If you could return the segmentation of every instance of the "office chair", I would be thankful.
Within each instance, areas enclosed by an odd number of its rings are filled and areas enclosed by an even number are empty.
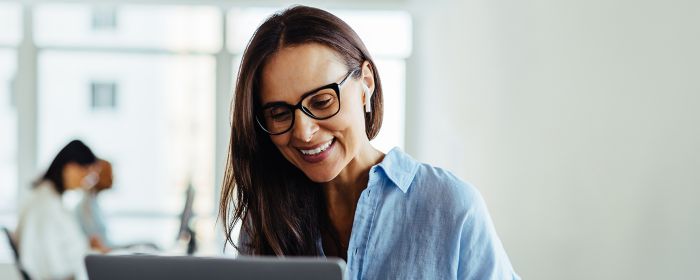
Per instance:
[[[15,259],[15,263],[22,276],[24,280],[30,280],[29,275],[25,272],[20,263],[19,252],[16,244],[15,243],[12,233],[7,228],[3,227],[3,231],[4,231],[7,237],[8,242],[13,252],[14,257]]]

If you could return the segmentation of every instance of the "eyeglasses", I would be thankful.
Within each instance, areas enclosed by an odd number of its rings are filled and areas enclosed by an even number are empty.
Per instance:
[[[333,83],[326,85],[304,94],[299,102],[295,105],[282,102],[275,102],[267,104],[261,108],[256,116],[256,120],[259,126],[266,132],[271,135],[278,135],[288,132],[293,127],[295,119],[295,110],[299,109],[306,115],[317,120],[323,120],[328,119],[336,115],[340,110],[340,87],[347,81],[349,77],[359,69],[353,69],[347,73],[345,77],[338,83]]]

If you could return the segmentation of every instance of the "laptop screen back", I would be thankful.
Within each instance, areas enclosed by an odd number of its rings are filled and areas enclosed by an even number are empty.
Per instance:
[[[333,258],[303,258],[291,257],[285,258],[263,257],[241,257],[234,259],[224,258],[186,257],[174,257],[135,255],[123,255],[119,256],[107,255],[89,255],[85,260],[90,280],[105,280],[128,279],[136,280],[143,279],[155,280],[160,279],[176,280],[195,279],[207,280],[212,279],[250,280],[255,279],[263,280],[282,279],[298,279],[311,280],[315,279],[334,280],[342,280],[345,267],[344,260]]]

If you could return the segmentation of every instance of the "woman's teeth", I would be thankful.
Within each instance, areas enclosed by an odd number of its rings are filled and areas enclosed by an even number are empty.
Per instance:
[[[315,155],[320,153],[326,150],[332,144],[333,140],[331,140],[315,149],[307,150],[300,149],[301,153],[305,155]]]

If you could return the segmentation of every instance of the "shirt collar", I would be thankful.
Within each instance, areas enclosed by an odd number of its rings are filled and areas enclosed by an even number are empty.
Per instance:
[[[407,192],[416,174],[419,167],[419,163],[399,148],[395,147],[387,153],[381,163],[375,166],[374,169],[381,169],[384,173],[403,193]]]

